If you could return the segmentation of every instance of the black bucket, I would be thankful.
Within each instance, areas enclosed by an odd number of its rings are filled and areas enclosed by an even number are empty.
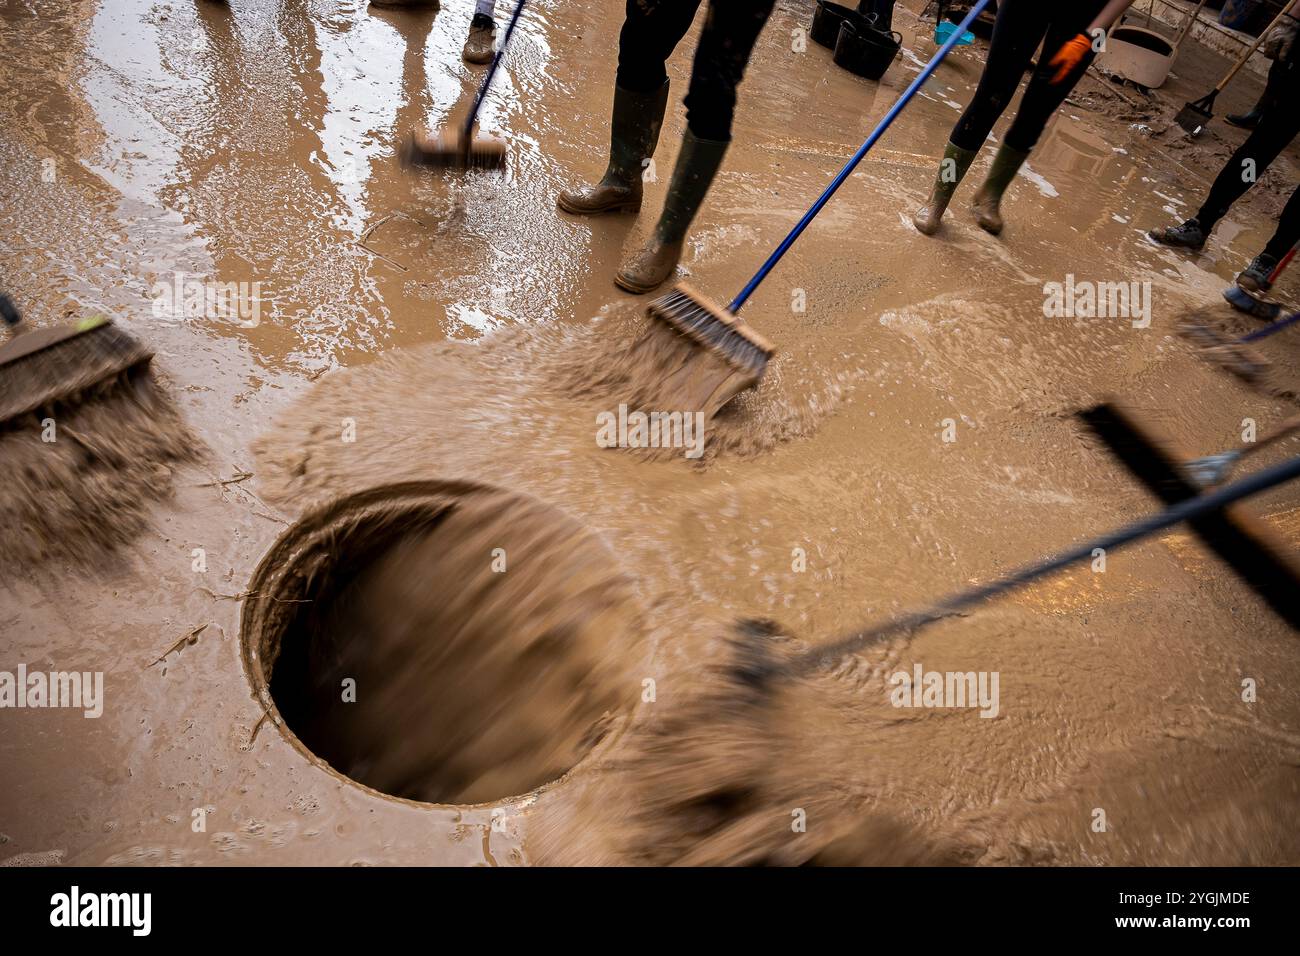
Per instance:
[[[844,5],[823,0],[818,0],[813,15],[810,31],[810,35],[814,42],[830,49],[835,49],[840,29],[844,23],[861,24],[867,22],[867,18],[856,10]]]
[[[902,38],[897,32],[888,33],[877,30],[866,24],[857,27],[850,21],[846,21],[841,26],[834,49],[834,62],[850,72],[871,80],[878,80],[882,78],[900,51]]]

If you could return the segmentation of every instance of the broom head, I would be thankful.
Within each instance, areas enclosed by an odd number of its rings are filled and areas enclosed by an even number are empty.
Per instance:
[[[466,137],[464,130],[458,129],[451,132],[444,131],[436,135],[425,132],[411,134],[403,148],[401,155],[402,167],[409,169],[417,166],[434,169],[454,170],[475,169],[498,170],[505,167],[507,152],[506,143],[499,138],[480,135]]]
[[[1224,290],[1222,297],[1236,309],[1257,318],[1268,321],[1276,319],[1281,313],[1282,307],[1279,303],[1266,301],[1253,295],[1235,284]]]
[[[52,404],[76,400],[83,393],[107,385],[119,376],[145,368],[154,356],[152,351],[118,328],[106,318],[96,317],[74,326],[30,331],[15,336],[0,347],[0,425]]]
[[[1202,320],[1194,318],[1183,319],[1178,328],[1178,333],[1198,346],[1198,353],[1201,358],[1226,370],[1248,383],[1258,382],[1270,366],[1270,362],[1256,350],[1214,328]]]
[[[690,398],[684,400],[680,407],[701,408],[711,414],[740,392],[752,387],[760,381],[775,348],[761,335],[737,319],[735,315],[683,283],[650,304],[648,310],[653,325],[670,331],[678,342],[698,358],[685,362],[697,367],[689,370],[684,368],[675,374],[686,385],[686,373],[690,371],[692,380],[684,391],[690,392]]]

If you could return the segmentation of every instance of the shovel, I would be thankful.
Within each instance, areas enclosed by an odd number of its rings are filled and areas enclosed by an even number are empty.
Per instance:
[[[1257,38],[1229,72],[1211,92],[1201,99],[1187,103],[1174,119],[1180,127],[1191,136],[1197,136],[1213,117],[1213,106],[1218,94],[1223,90],[1266,38],[1288,13],[1291,4],[1284,4],[1282,11]]]

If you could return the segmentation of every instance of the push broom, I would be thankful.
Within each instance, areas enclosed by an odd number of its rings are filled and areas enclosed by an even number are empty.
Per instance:
[[[775,349],[763,338],[737,319],[739,310],[903,110],[988,4],[990,0],[978,0],[958,27],[925,66],[815,202],[736,297],[724,309],[683,282],[676,285],[669,293],[649,304],[650,317],[691,344],[692,354],[702,349],[720,359],[706,375],[691,375],[685,364],[698,355],[690,355],[671,373],[682,380],[690,378],[689,389],[695,403],[688,406],[714,411],[742,391],[758,383]],[[653,321],[651,332],[638,347],[647,349],[646,341],[655,334]]]
[[[1300,311],[1238,338],[1230,338],[1204,322],[1193,318],[1186,319],[1179,325],[1179,333],[1199,346],[1201,357],[1218,365],[1247,382],[1256,382],[1270,366],[1268,360],[1251,347],[1253,343],[1276,334],[1300,321]]]
[[[1049,557],[1043,558],[987,583],[960,590],[931,604],[796,654],[779,651],[781,628],[769,621],[739,621],[728,638],[730,660],[712,670],[704,688],[638,740],[629,767],[642,783],[634,819],[671,862],[718,862],[718,855],[735,853],[737,833],[746,833],[750,845],[756,841],[755,829],[774,836],[776,826],[788,831],[789,816],[771,813],[768,781],[781,772],[779,696],[783,689],[871,645],[915,632],[937,621],[960,614],[1093,557],[1097,548],[1109,553],[1189,521],[1203,538],[1220,529],[1210,523],[1231,505],[1300,477],[1299,455],[1220,488],[1173,503],[1157,513]],[[1271,604],[1294,628],[1300,620],[1300,583],[1270,589]],[[1206,540],[1221,555],[1224,542]]]
[[[1300,414],[1289,418],[1271,432],[1254,442],[1230,450],[1199,458],[1185,463],[1182,469],[1187,478],[1199,488],[1208,488],[1222,483],[1234,469],[1251,456],[1288,438],[1300,431]]]
[[[463,126],[456,130],[425,138],[418,137],[412,132],[401,155],[402,167],[421,166],[432,168],[457,170],[473,168],[488,169],[502,169],[506,162],[506,144],[497,137],[475,136],[477,117],[494,77],[503,58],[526,1],[519,0],[512,14],[501,43],[479,89],[467,119]]]
[[[1284,3],[1281,12],[1257,38],[1214,89],[1210,93],[1198,100],[1187,103],[1175,117],[1176,123],[1191,136],[1198,136],[1213,117],[1213,107],[1218,94],[1226,87],[1277,25],[1288,15],[1290,3]]]
[[[108,387],[120,377],[142,371],[152,359],[154,353],[103,317],[94,317],[72,326],[25,331],[20,314],[8,296],[0,294],[0,315],[11,336],[0,348],[0,428],[4,428],[23,416],[47,407],[81,400],[100,388]]]

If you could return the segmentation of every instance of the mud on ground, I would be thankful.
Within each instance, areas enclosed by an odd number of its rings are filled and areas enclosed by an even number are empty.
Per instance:
[[[438,863],[627,862],[620,800],[639,785],[627,757],[638,736],[681,711],[734,618],[768,618],[810,645],[1140,516],[1153,506],[1131,478],[1081,437],[1072,410],[1118,393],[1185,454],[1209,454],[1237,444],[1247,418],[1263,430],[1295,411],[1291,399],[1247,388],[1201,363],[1173,330],[1184,309],[1212,302],[1273,231],[1268,190],[1235,209],[1200,257],[1151,246],[1144,230],[1190,215],[1236,130],[1181,150],[1081,85],[1008,195],[1006,234],[994,240],[974,226],[963,187],[940,238],[919,237],[907,219],[926,193],[948,132],[979,75],[981,44],[946,64],[745,309],[748,320],[780,349],[763,386],[720,419],[703,463],[597,447],[595,401],[568,388],[576,368],[603,372],[607,346],[636,340],[644,301],[621,295],[610,282],[623,247],[652,225],[680,141],[690,45],[672,59],[673,98],[642,215],[585,221],[562,216],[552,202],[561,185],[601,172],[619,18],[614,8],[532,3],[482,126],[512,142],[504,177],[402,178],[394,152],[409,126],[448,117],[476,82],[458,58],[471,6],[448,1],[437,15],[372,12],[361,2],[199,4],[85,0],[61,5],[6,4],[0,34],[0,253],[9,290],[38,325],[57,322],[68,308],[103,311],[155,346],[183,414],[211,454],[175,470],[175,498],[148,507],[148,527],[95,578],[56,561],[0,594],[0,665],[104,671],[107,701],[97,721],[65,709],[0,712],[0,860],[82,863]],[[785,697],[765,828],[805,810],[810,847],[862,827],[884,862],[922,858],[972,863],[1217,864],[1297,862],[1300,739],[1294,635],[1181,529],[981,610],[848,660]],[[275,724],[244,667],[241,609],[261,557],[311,507],[384,481],[482,481],[556,505],[605,541],[646,611],[645,649],[626,680],[631,712],[569,775],[541,791],[488,805],[426,805],[389,798],[329,773]],[[682,273],[720,299],[739,288],[930,55],[927,27],[899,7],[906,52],[878,85],[841,72],[823,49],[792,44],[808,4],[781,0],[742,88],[735,143],[689,242]],[[1000,673],[1000,713],[892,707],[890,677],[919,663],[927,670]],[[1151,283],[1151,321],[1044,318],[1044,284],[1076,280]],[[157,314],[152,304],[177,274],[261,286],[257,324]],[[1283,489],[1249,506],[1288,541],[1300,540],[1296,491]],[[1265,346],[1283,379],[1297,367],[1295,338],[1280,335]],[[1250,104],[1245,87],[1219,99],[1220,113]],[[1201,92],[1217,74],[1177,79]]]

